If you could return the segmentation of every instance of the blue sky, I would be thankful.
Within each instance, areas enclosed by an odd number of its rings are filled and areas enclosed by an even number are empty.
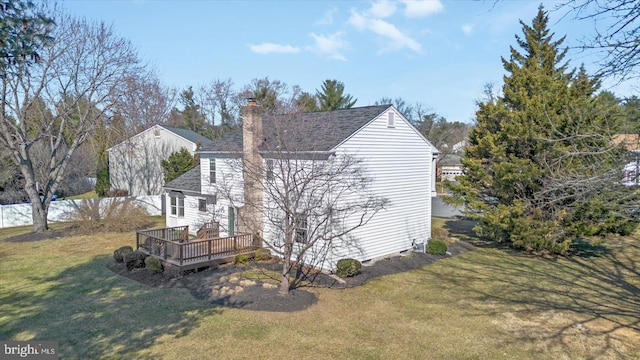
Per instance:
[[[345,83],[346,91],[358,99],[356,106],[370,105],[383,97],[393,98],[400,97],[409,103],[419,102],[453,121],[471,122],[476,108],[476,101],[482,98],[484,85],[490,83],[501,87],[504,71],[499,57],[509,55],[509,45],[515,45],[515,34],[521,34],[520,18],[528,24],[536,13],[540,1],[364,1],[89,1],[71,0],[62,4],[70,14],[113,25],[115,32],[131,41],[138,50],[140,57],[153,66],[164,84],[182,89],[192,84],[194,88],[217,79],[231,79],[238,89],[253,79],[267,77],[300,86],[304,91],[315,92],[325,79],[336,79]],[[565,12],[553,10],[560,1],[542,1],[550,12],[550,28],[559,36],[567,35],[565,46],[574,46],[594,32],[592,23],[562,16]],[[590,71],[596,71],[595,58],[588,54],[570,51],[571,65],[577,67],[583,62]],[[628,96],[634,88],[629,83],[610,88],[619,96]]]

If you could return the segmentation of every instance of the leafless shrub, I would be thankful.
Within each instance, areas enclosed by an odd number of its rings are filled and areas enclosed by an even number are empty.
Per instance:
[[[135,203],[129,199],[112,199],[107,202],[101,202],[100,199],[85,199],[77,206],[77,210],[74,215],[75,225],[76,229],[81,233],[93,233],[97,231],[112,232],[125,232],[143,229],[151,225],[149,218],[149,214],[143,206]]]

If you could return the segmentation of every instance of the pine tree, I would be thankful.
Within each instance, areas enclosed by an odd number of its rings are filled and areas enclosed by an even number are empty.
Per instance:
[[[619,186],[623,153],[612,145],[611,139],[620,120],[613,109],[604,107],[595,97],[599,84],[598,80],[590,78],[582,67],[576,76],[563,61],[567,50],[560,50],[564,38],[555,41],[548,28],[548,16],[541,5],[530,26],[521,21],[524,37],[515,36],[520,50],[511,47],[510,60],[501,59],[506,72],[501,96],[492,97],[479,104],[475,128],[470,132],[468,148],[462,160],[466,175],[459,177],[460,184],[449,186],[452,193],[451,202],[465,205],[469,215],[479,220],[476,231],[479,235],[529,250],[542,250],[561,253],[567,251],[576,237],[619,232],[632,214],[621,214],[620,195],[627,190]]]
[[[320,110],[325,111],[330,110],[351,108],[356,103],[357,99],[354,99],[350,94],[344,94],[345,84],[336,80],[325,80],[322,85],[322,91],[317,91],[317,97],[320,104]]]
[[[192,156],[187,149],[183,148],[179,151],[175,152],[171,154],[167,160],[162,160],[161,164],[165,173],[164,180],[166,184],[183,174],[190,170],[199,165],[199,161]]]

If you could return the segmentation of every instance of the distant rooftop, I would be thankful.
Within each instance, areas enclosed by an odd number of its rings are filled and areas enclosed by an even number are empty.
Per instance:
[[[194,143],[200,143],[201,146],[207,145],[212,143],[213,141],[191,130],[182,128],[168,126],[162,125],[158,125],[165,129]]]

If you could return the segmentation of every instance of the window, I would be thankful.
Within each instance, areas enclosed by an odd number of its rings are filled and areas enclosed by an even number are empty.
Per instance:
[[[394,127],[395,123],[395,113],[391,111],[388,114],[388,127]]]
[[[157,138],[161,137],[160,136],[160,130],[158,129],[154,129],[154,136]]]
[[[295,242],[304,244],[308,243],[308,223],[306,214],[300,213],[295,215],[294,222],[294,238]]]
[[[207,200],[205,199],[198,199],[198,208],[200,212],[206,212],[207,210]]]
[[[210,175],[210,184],[212,184],[216,183],[216,160],[217,159],[214,158],[210,159],[210,167],[209,171]]]
[[[184,217],[184,197],[170,196],[171,214],[171,215],[179,217]]]
[[[273,172],[274,168],[274,164],[273,160],[267,160],[266,165],[267,165],[266,174],[266,180],[269,181],[273,181],[274,177],[274,173]]]

